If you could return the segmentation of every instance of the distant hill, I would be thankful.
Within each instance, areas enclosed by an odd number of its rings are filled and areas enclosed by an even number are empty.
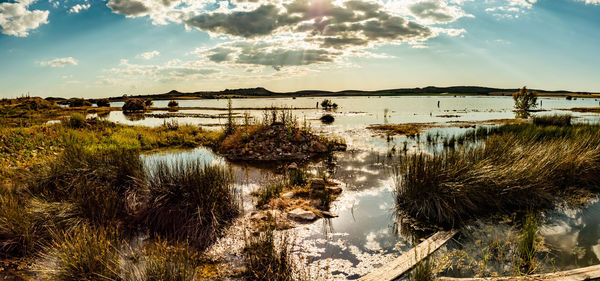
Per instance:
[[[254,97],[291,97],[314,96],[363,96],[418,95],[432,94],[471,95],[510,95],[519,89],[505,89],[474,86],[464,86],[438,87],[430,86],[422,88],[408,88],[390,89],[371,91],[353,90],[333,91],[311,90],[306,90],[291,92],[274,92],[261,87],[253,88],[228,89],[220,91],[181,92],[174,90],[166,93],[141,95],[132,96],[126,95],[111,98],[111,100],[120,100],[126,98],[150,98],[159,100],[162,99],[187,98],[207,98],[205,99],[231,97],[235,98]],[[561,90],[557,91],[552,91],[533,89],[531,90],[544,95],[567,96],[567,95],[582,96],[597,94],[588,92],[574,92]]]

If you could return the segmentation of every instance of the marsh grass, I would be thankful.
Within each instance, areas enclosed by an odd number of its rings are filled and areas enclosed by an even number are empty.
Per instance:
[[[145,245],[140,253],[134,252],[131,257],[123,263],[123,280],[132,281],[191,281],[196,280],[197,274],[196,269],[201,263],[197,253],[193,250],[188,248],[184,243],[170,243],[166,240],[158,239]]]
[[[534,272],[536,263],[535,259],[536,253],[536,240],[538,237],[538,229],[539,221],[537,217],[532,214],[528,214],[525,218],[523,222],[522,227],[520,238],[518,246],[518,252],[520,259],[520,267],[524,273],[529,274]]]
[[[427,258],[417,263],[414,268],[411,272],[409,280],[412,281],[432,281],[436,280],[436,276],[434,272],[434,267],[433,263],[430,258]]]
[[[292,255],[293,241],[291,241],[289,235],[285,233],[276,234],[274,227],[268,227],[265,231],[256,233],[245,234],[245,246],[243,252],[243,260],[246,266],[246,278],[250,281],[290,281],[297,280],[294,275],[296,268]]]
[[[562,195],[567,194],[570,188],[585,188],[597,190],[597,183],[600,179],[600,127],[593,125],[583,125],[564,127],[522,124],[503,126],[474,133],[484,136],[478,146],[465,146],[432,154],[420,153],[406,156],[399,167],[396,191],[396,200],[398,209],[422,221],[445,226],[455,226],[469,219],[492,214],[504,214],[522,210],[532,210],[549,207]]]
[[[149,172],[147,189],[144,201],[144,205],[136,216],[139,223],[148,229],[153,236],[158,236],[177,241],[187,241],[193,246],[199,249],[204,249],[215,241],[219,236],[224,227],[228,225],[240,212],[238,199],[233,186],[230,173],[221,166],[207,165],[199,161],[179,162],[173,164],[162,161],[154,163],[154,168]]]
[[[103,224],[107,222],[120,222],[128,219],[131,210],[128,199],[140,183],[140,179],[144,178],[144,168],[137,151],[125,150],[88,151],[74,139],[68,141],[64,151],[56,160],[33,171],[30,175],[27,184],[27,191],[32,194],[50,202],[62,202],[72,204],[81,217],[88,219],[92,224]]]
[[[271,200],[279,197],[286,186],[286,183],[284,179],[274,179],[261,186],[258,190],[253,193],[257,198],[257,206],[262,206],[271,202]]]
[[[121,280],[120,275],[119,252],[120,242],[118,234],[113,230],[102,228],[95,228],[85,225],[83,225],[75,231],[66,233],[62,232],[57,233],[54,242],[49,244],[44,252],[41,256],[41,262],[37,264],[36,272],[39,272],[39,279],[44,280]]]
[[[535,116],[532,119],[533,124],[540,126],[571,126],[571,124],[572,116],[567,114],[557,114],[553,115],[549,115]]]

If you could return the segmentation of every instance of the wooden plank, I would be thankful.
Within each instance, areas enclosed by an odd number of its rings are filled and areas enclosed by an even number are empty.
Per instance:
[[[391,281],[401,276],[417,264],[417,263],[425,258],[438,249],[454,236],[459,231],[455,230],[449,231],[441,231],[436,233],[412,249],[402,255],[390,263],[384,265],[359,279],[361,281]]]
[[[579,281],[596,279],[600,278],[600,264],[592,266],[559,272],[552,273],[531,275],[527,276],[507,277],[499,277],[477,278],[459,278],[441,277],[437,280],[444,281],[514,281],[531,280],[568,281]]]

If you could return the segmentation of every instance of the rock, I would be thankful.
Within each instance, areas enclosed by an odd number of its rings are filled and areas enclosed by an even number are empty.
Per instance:
[[[328,187],[328,191],[332,194],[337,194],[335,195],[342,193],[343,189],[341,187],[337,186],[331,186],[333,187]]]
[[[309,180],[310,186],[311,188],[316,189],[321,189],[325,188],[325,181],[321,178],[312,178]]]
[[[290,199],[294,197],[294,192],[288,192],[281,195],[283,198],[287,198]]]
[[[289,219],[300,221],[313,221],[317,219],[317,217],[313,212],[305,210],[301,208],[296,208],[289,212],[288,213],[287,215]]]
[[[334,218],[339,216],[337,215],[327,211],[323,211],[320,213],[324,216],[322,217],[329,218]]]
[[[297,164],[295,162],[291,163],[290,165],[288,165],[287,169],[290,170],[297,170],[298,168]]]

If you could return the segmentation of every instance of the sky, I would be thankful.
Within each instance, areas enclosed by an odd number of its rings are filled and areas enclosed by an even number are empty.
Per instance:
[[[16,97],[21,95],[89,98],[139,94],[165,93],[173,89],[184,92],[262,87],[275,91],[317,90],[368,90],[433,86],[473,85],[506,88],[528,87],[547,90],[600,91],[600,0],[9,0],[0,0],[0,97]]]

